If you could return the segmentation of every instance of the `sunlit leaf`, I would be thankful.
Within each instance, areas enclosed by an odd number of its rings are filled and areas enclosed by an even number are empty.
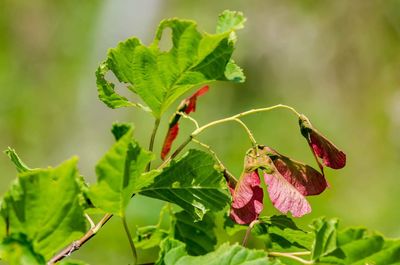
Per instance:
[[[96,167],[96,172],[98,179],[97,183],[90,187],[89,192],[89,196],[94,205],[106,212],[116,214],[120,216],[124,215],[126,207],[132,195],[138,192],[152,181],[149,177],[146,179],[143,174],[147,165],[152,158],[151,154],[141,148],[133,139],[133,129],[125,130],[124,136],[119,135],[119,139],[98,163]],[[120,131],[115,129],[117,125],[114,125],[113,132]]]
[[[0,260],[6,261],[9,265],[41,265],[46,263],[44,257],[39,254],[35,253],[32,244],[25,235],[21,234],[14,234],[11,236],[7,237],[0,242]]]
[[[313,230],[315,235],[315,239],[312,248],[312,252],[311,257],[313,260],[317,260],[321,257],[326,255],[334,251],[337,247],[337,233],[338,219],[330,219],[326,220],[325,218],[315,219],[311,226]]]
[[[14,163],[14,164],[16,168],[19,173],[26,172],[31,170],[19,157],[15,151],[15,150],[9,147],[8,148],[8,149],[4,151],[6,155],[10,158],[11,162]]]
[[[135,105],[115,92],[114,85],[105,79],[106,74],[110,69],[120,82],[127,85],[130,90],[139,96],[151,110],[155,117],[159,118],[175,100],[194,87],[217,80],[223,80],[244,81],[244,75],[230,60],[234,49],[235,38],[234,31],[242,27],[245,20],[240,12],[225,12],[218,22],[218,32],[214,34],[199,33],[195,22],[173,18],[162,21],[158,27],[154,41],[148,46],[143,45],[137,38],[131,38],[118,44],[116,48],[110,49],[106,60],[99,68],[96,75],[100,99],[112,108]],[[166,28],[172,29],[172,48],[168,51],[160,50],[159,43]],[[229,69],[225,70],[229,62]]]
[[[189,256],[185,250],[185,244],[173,239],[168,239],[162,242],[160,256],[155,265],[198,265],[202,264],[213,265],[267,265],[278,264],[274,261],[270,261],[267,256],[266,252],[259,250],[251,250],[243,247],[236,244],[231,246],[228,244],[223,244],[215,251],[202,256]]]
[[[260,218],[260,222],[253,227],[252,232],[253,235],[262,239],[263,239],[266,244],[266,247],[271,251],[286,251],[284,252],[293,251],[302,251],[311,249],[311,246],[313,242],[313,234],[309,232],[304,231],[296,226],[293,220],[283,215],[278,216],[264,217]]]
[[[54,168],[42,169],[37,169],[22,173],[6,194],[1,205],[1,215],[9,225],[9,234],[25,234],[35,250],[46,258],[50,257],[57,251],[83,234],[86,230],[86,225],[82,207],[80,203],[81,197],[81,192],[79,184],[79,175],[76,168],[77,160],[75,157]]]
[[[207,153],[197,150],[189,150],[184,156],[177,161],[172,161],[170,165],[163,170],[158,176],[154,178],[154,182],[142,190],[141,194],[151,197],[177,204],[189,213],[196,220],[201,220],[206,212],[211,211],[218,211],[223,209],[230,201],[222,174],[213,167],[215,163],[213,157]]]

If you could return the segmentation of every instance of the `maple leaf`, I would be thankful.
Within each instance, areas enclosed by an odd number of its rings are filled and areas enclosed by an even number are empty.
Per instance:
[[[345,153],[341,151],[330,141],[314,128],[308,118],[303,115],[299,115],[299,123],[302,135],[305,137],[309,145],[320,168],[323,172],[323,166],[319,160],[318,157],[322,159],[322,163],[326,166],[335,169],[339,169],[344,167],[346,163],[346,157]]]

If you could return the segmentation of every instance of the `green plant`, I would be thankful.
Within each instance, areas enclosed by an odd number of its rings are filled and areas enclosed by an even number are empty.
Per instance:
[[[244,82],[245,78],[242,71],[231,58],[237,38],[236,31],[242,28],[246,18],[239,12],[225,11],[219,17],[215,34],[200,33],[193,21],[170,19],[162,21],[152,44],[145,46],[136,38],[128,39],[109,51],[107,58],[99,67],[96,73],[99,97],[109,108],[136,107],[152,114],[155,121],[147,150],[133,139],[133,125],[117,123],[111,128],[116,142],[96,165],[97,183],[89,187],[77,169],[77,158],[73,157],[54,168],[28,168],[12,148],[5,151],[18,170],[18,177],[1,200],[0,237],[0,258],[11,264],[83,264],[66,258],[92,238],[111,217],[120,218],[132,251],[133,264],[137,264],[138,249],[160,247],[159,257],[154,259],[154,264],[400,264],[400,240],[389,240],[378,234],[363,228],[350,228],[338,230],[338,220],[322,218],[315,220],[308,231],[299,228],[292,219],[284,215],[272,216],[260,216],[263,206],[264,192],[260,185],[260,173],[264,176],[269,196],[276,208],[284,214],[291,212],[294,217],[299,217],[311,211],[311,207],[305,197],[320,194],[327,186],[323,170],[325,166],[337,169],[345,167],[346,155],[314,128],[308,118],[289,106],[283,105],[254,109],[200,126],[189,114],[196,109],[196,100],[207,92],[209,82],[218,81]],[[258,143],[241,117],[255,113],[271,111],[279,108],[290,110],[298,119],[300,130],[316,159],[318,170],[283,155],[269,147]],[[238,123],[246,132],[251,144],[244,158],[243,174],[237,179],[231,174],[210,146],[198,140],[197,135],[227,121]],[[137,193],[167,202],[161,212],[159,224],[138,228],[134,236],[129,230],[125,213],[127,204]],[[160,122],[166,110],[188,91],[197,87],[203,87],[181,102],[170,120],[161,155],[165,161],[152,168],[154,142]],[[242,230],[246,231],[241,245],[225,243],[218,246],[214,229],[217,225],[217,219],[224,219],[223,228],[228,236]],[[115,92],[115,85],[104,77],[110,70],[128,90],[139,96],[144,103],[132,102]],[[179,129],[180,119],[190,120],[197,128],[168,156]],[[158,46],[165,28],[171,28],[173,47],[168,51],[161,51]],[[258,250],[245,248],[250,235],[264,242],[266,248]],[[89,216],[93,212],[104,212],[103,217],[96,225]],[[182,154],[190,141],[196,143],[206,151],[191,149]],[[169,228],[161,227],[161,220],[168,215],[170,220]]]

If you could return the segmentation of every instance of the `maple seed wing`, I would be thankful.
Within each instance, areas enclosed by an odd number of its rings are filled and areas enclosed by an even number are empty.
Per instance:
[[[248,224],[257,219],[263,208],[263,191],[260,185],[260,179],[256,170],[251,172],[245,172],[240,179],[236,186],[236,188],[233,192],[233,201],[231,207],[231,211],[230,216],[236,223],[241,224]]]
[[[299,120],[300,129],[302,134],[306,139],[311,148],[314,155],[322,159],[323,164],[328,167],[335,169],[339,169],[344,167],[346,163],[346,157],[345,153],[341,151],[330,141],[315,129],[307,117],[303,115],[300,115]],[[320,164],[320,163],[317,159],[317,163]]]

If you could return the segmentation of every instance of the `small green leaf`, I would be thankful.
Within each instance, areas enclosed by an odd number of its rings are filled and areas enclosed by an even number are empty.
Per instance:
[[[221,173],[214,168],[214,160],[212,156],[207,153],[197,150],[192,149],[176,162],[172,161],[170,165],[163,170],[159,175],[154,178],[154,182],[150,185],[142,189],[141,194],[150,197],[174,203],[178,205],[188,212],[195,220],[201,220],[206,212],[210,211],[219,211],[229,204],[230,200],[225,181]]]
[[[144,186],[143,177],[143,173],[147,165],[152,159],[151,153],[142,149],[133,139],[133,129],[131,128],[122,136],[119,139],[98,163],[96,167],[96,173],[98,177],[98,182],[89,188],[89,197],[95,206],[106,212],[115,214],[120,216],[124,216],[125,210],[133,194],[138,192]]]
[[[86,230],[86,225],[82,207],[80,203],[81,195],[81,191],[78,183],[79,179],[79,175],[76,167],[77,163],[77,158],[72,158],[55,168],[41,169],[37,169],[22,173],[6,194],[1,205],[1,215],[9,225],[8,234],[25,234],[37,253],[43,255],[46,259],[50,257],[63,247],[82,235]]]
[[[328,255],[320,258],[321,262],[336,264],[357,264],[361,265],[368,264],[394,264],[400,260],[400,241],[386,240],[381,236],[368,231],[364,228],[348,228],[338,233],[338,248],[336,249]]]
[[[256,224],[252,230],[252,234],[257,237],[263,239],[266,244],[267,248],[271,251],[302,251],[311,249],[311,246],[313,241],[313,237],[312,233],[306,232],[297,227],[293,220],[283,215],[276,216],[268,217],[264,217],[260,218],[260,223]]]
[[[131,124],[125,123],[114,123],[111,131],[114,136],[115,140],[117,141],[124,135],[133,127]]]
[[[11,265],[41,265],[46,263],[44,257],[36,253],[33,248],[32,243],[28,240],[26,236],[22,234],[13,234],[0,242],[0,259],[5,261]]]
[[[243,27],[244,18],[242,14],[238,12],[225,11],[219,20],[216,34],[199,33],[195,22],[189,20],[171,19],[163,20],[158,27],[154,41],[150,46],[145,46],[136,38],[132,38],[120,43],[115,48],[110,49],[106,61],[102,63],[96,73],[99,96],[102,101],[110,107],[114,108],[137,105],[129,101],[115,92],[115,85],[107,81],[105,76],[108,71],[112,71],[119,81],[127,85],[128,89],[140,96],[150,109],[155,117],[159,118],[175,100],[191,89],[217,80],[228,80],[238,82],[244,81],[244,77],[239,67],[231,61],[236,36],[234,31]],[[166,28],[172,29],[172,48],[168,51],[160,50],[159,43]]]
[[[227,32],[237,30],[244,28],[244,24],[246,20],[246,18],[244,17],[242,12],[226,10],[221,14],[220,14],[218,19],[216,32],[219,33]]]
[[[331,219],[325,220],[325,218],[321,218],[314,221],[311,226],[313,230],[315,235],[315,239],[312,248],[312,254],[311,256],[313,260],[318,260],[319,258],[328,254],[335,250],[337,247],[337,233],[338,219]]]
[[[178,239],[186,244],[186,249],[189,254],[194,256],[201,255],[205,254],[214,250],[217,240],[214,229],[215,227],[214,218],[216,217],[211,213],[207,213],[201,221],[196,222],[191,215],[184,211],[175,214],[174,234],[174,238]]]
[[[162,229],[155,225],[151,225],[153,226],[138,227],[140,228],[136,229],[136,234],[134,240],[135,246],[138,248],[145,249],[149,249],[151,248],[160,246],[161,241],[166,238],[169,234],[166,230]]]
[[[185,244],[179,241],[172,239],[165,239],[161,245],[160,257],[156,263],[156,265],[198,265],[202,264],[213,265],[274,265],[279,263],[269,260],[266,252],[259,250],[251,250],[243,247],[236,244],[231,246],[227,244],[223,244],[215,251],[202,256],[189,256],[185,250]]]
[[[26,172],[31,170],[29,167],[24,164],[15,151],[15,150],[9,147],[8,148],[8,149],[3,152],[10,158],[10,159],[14,164],[16,168],[19,173]]]

